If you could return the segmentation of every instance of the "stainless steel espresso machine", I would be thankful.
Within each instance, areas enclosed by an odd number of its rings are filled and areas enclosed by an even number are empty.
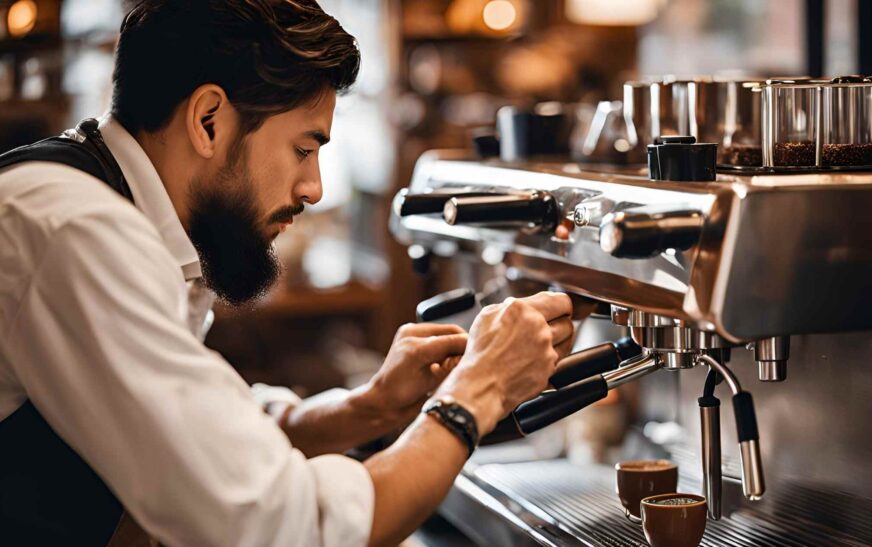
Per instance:
[[[660,79],[626,84],[623,104],[630,149],[626,165],[583,164],[556,157],[471,158],[469,152],[435,151],[420,158],[410,185],[396,198],[390,228],[419,261],[433,252],[475,269],[486,266],[528,291],[553,287],[588,301],[595,312],[580,325],[580,332],[601,332],[599,344],[583,345],[561,363],[550,390],[520,406],[499,426],[496,436],[528,435],[608,397],[618,386],[635,385],[640,407],[621,456],[664,456],[680,463],[680,491],[702,493],[708,499],[709,523],[702,545],[872,545],[872,365],[872,142],[872,81],[859,77],[741,81]],[[614,469],[600,464],[577,465],[559,457],[508,463],[470,462],[441,509],[442,514],[480,545],[645,545],[640,527],[624,519],[614,492]],[[457,311],[458,298],[475,304],[477,288],[437,298],[429,304]],[[645,433],[642,424],[676,425],[667,441]]]

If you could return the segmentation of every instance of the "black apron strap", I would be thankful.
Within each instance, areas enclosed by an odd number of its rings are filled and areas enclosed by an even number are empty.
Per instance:
[[[94,119],[85,119],[74,129],[65,131],[63,135],[46,139],[33,144],[20,147],[0,155],[0,169],[16,164],[31,161],[44,161],[64,164],[85,172],[102,181],[131,203],[135,200],[119,166],[106,145]]]

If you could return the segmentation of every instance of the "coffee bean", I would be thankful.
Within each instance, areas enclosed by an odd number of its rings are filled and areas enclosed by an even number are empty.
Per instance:
[[[718,163],[724,165],[729,165],[747,167],[758,167],[762,165],[762,147],[758,145],[748,144],[734,144],[734,145],[723,147],[719,147],[719,152]]]
[[[807,141],[799,142],[787,142],[775,143],[774,148],[774,165],[787,167],[792,166],[815,166],[816,162],[815,153],[815,147],[814,143]]]
[[[856,143],[854,144],[827,144],[823,145],[822,154],[822,165],[829,166],[853,166],[872,165],[872,143]]]

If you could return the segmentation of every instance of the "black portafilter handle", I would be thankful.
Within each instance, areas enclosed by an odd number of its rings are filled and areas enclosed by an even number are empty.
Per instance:
[[[608,342],[591,347],[569,355],[562,359],[557,366],[557,371],[550,378],[549,382],[555,389],[560,389],[592,376],[617,369],[620,363],[642,354],[642,348],[629,337],[625,337],[615,342]]]
[[[596,375],[559,390],[547,392],[521,404],[508,416],[500,421],[491,433],[481,440],[483,445],[494,444],[521,438],[569,416],[606,397],[609,390],[608,384],[602,375]]]
[[[448,224],[453,225],[471,224],[486,225],[496,225],[521,223],[531,225],[543,230],[550,230],[555,228],[559,222],[559,213],[556,200],[547,192],[532,191],[528,192],[504,195],[471,196],[453,197],[446,202],[443,211],[443,217]]]
[[[566,417],[605,397],[608,392],[608,386],[602,374],[617,369],[621,363],[638,356],[642,354],[642,348],[628,337],[614,342],[609,342],[588,348],[565,357],[557,366],[558,371],[548,381],[557,390],[544,393],[518,406],[510,415],[499,422],[493,431],[482,440],[482,444],[494,444],[520,438]]]

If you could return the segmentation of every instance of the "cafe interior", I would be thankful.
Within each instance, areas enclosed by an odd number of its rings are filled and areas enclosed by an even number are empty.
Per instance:
[[[468,328],[482,306],[547,290],[569,293],[574,303],[576,340],[547,393],[516,408],[502,434],[483,439],[441,506],[403,546],[645,546],[631,478],[644,473],[672,473],[663,493],[686,492],[704,500],[699,538],[675,545],[736,546],[872,545],[872,367],[872,87],[872,3],[864,0],[318,0],[357,40],[363,57],[358,81],[337,103],[331,144],[320,153],[324,197],[274,241],[283,274],[268,294],[243,308],[217,303],[206,345],[223,355],[247,382],[291,387],[301,397],[363,384],[379,369],[399,326],[415,322],[444,321]],[[61,132],[84,118],[101,115],[109,105],[115,39],[128,4],[119,0],[0,0],[0,153]],[[395,440],[389,436],[359,450],[375,452]],[[632,468],[639,461],[660,462],[661,467]]]

